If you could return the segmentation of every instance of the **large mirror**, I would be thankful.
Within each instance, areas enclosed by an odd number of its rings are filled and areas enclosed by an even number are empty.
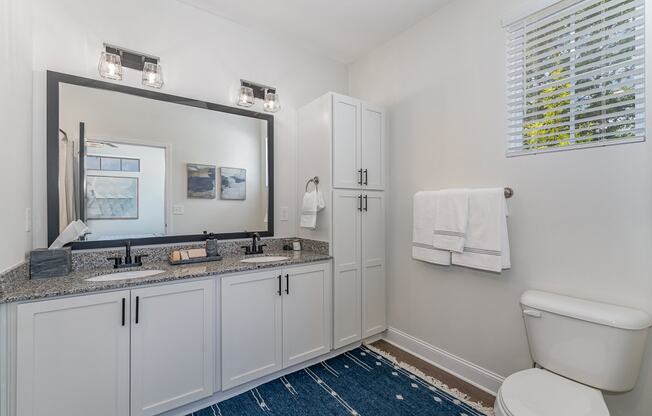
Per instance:
[[[51,243],[68,224],[80,218],[88,225],[90,234],[73,244],[73,248],[107,247],[120,245],[129,239],[138,245],[202,240],[206,231],[222,238],[240,238],[257,231],[264,236],[273,236],[273,116],[100,81],[48,72],[48,237]]]

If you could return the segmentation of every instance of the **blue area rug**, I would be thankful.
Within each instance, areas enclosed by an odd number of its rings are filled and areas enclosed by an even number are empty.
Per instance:
[[[310,415],[357,416],[397,416],[404,415],[427,416],[483,416],[484,414],[440,389],[432,385],[376,353],[364,346],[267,383],[225,401],[193,413],[192,416],[233,416],[264,415],[305,416]]]

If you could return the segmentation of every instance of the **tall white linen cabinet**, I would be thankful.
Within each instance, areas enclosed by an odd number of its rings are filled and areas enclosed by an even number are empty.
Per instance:
[[[314,185],[306,182],[317,176],[326,204],[325,210],[319,213],[316,230],[299,228],[299,237],[329,242],[333,263],[333,316],[334,348],[338,348],[383,332],[386,328],[386,205],[387,160],[386,119],[385,110],[353,98],[329,92],[298,110],[298,160],[299,212],[306,187],[312,190]]]

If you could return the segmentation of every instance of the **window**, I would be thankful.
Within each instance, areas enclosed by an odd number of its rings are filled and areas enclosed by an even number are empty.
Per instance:
[[[508,83],[507,88],[509,137],[507,156],[641,141],[645,140],[644,55],[644,0],[588,0],[571,2],[567,0],[536,14],[519,21],[508,27],[507,62]]]
[[[133,172],[140,172],[140,160],[131,158],[108,157],[89,155],[85,159],[85,168],[88,170],[114,171]]]

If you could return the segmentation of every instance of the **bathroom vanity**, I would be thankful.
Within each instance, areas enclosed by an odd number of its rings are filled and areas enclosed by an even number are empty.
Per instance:
[[[78,271],[67,277],[35,281],[24,276],[15,276],[3,282],[0,309],[0,327],[3,398],[8,398],[7,415],[94,415],[101,416],[132,415],[185,414],[179,408],[205,399],[216,401],[243,386],[269,375],[278,374],[329,353],[332,348],[331,262],[328,253],[302,252],[285,254],[286,260],[275,262],[249,263],[241,255],[225,256],[223,261],[188,267],[172,266],[159,262],[146,266],[163,272],[137,279],[94,282],[86,280],[108,271],[94,269]]]

